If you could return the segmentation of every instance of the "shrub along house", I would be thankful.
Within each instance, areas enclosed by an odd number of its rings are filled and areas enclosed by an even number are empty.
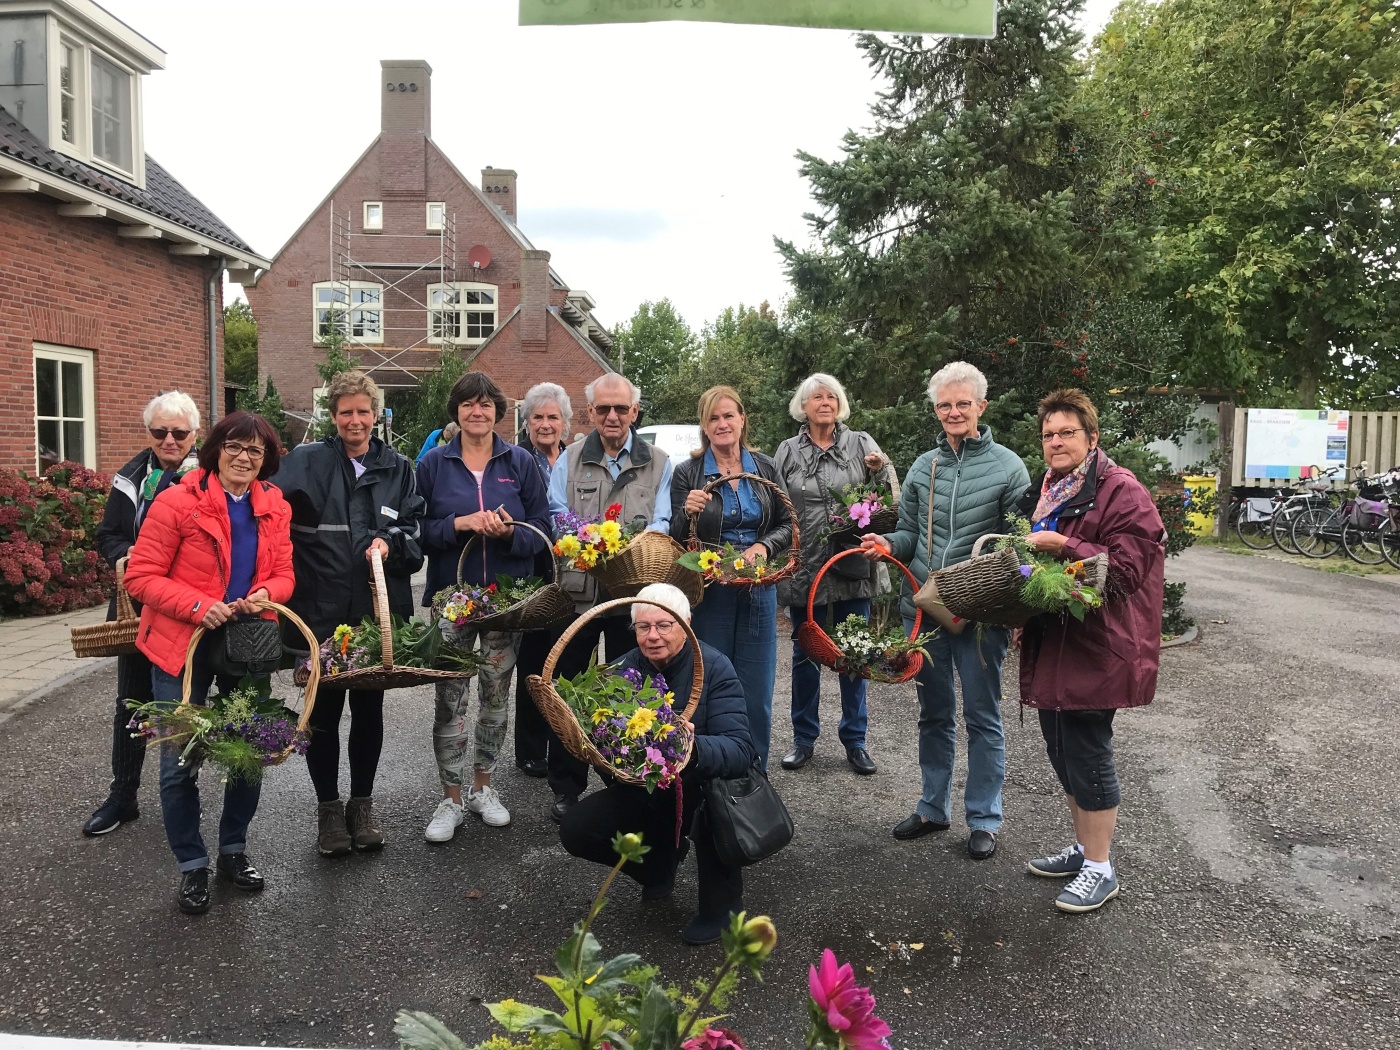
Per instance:
[[[268,264],[156,161],[143,152],[142,79],[165,64],[163,51],[90,0],[0,0],[0,358],[0,410],[12,423],[0,432],[0,466],[35,471],[64,458],[110,473],[145,443],[139,413],[154,392],[177,387],[194,397],[209,426],[222,412],[222,274],[254,271]]]
[[[431,139],[431,69],[425,61],[382,61],[380,66],[381,128],[378,136],[277,254],[266,272],[240,276],[259,327],[260,383],[272,378],[286,408],[305,423],[313,413],[324,338],[337,328],[345,336],[347,352],[385,388],[416,388],[422,374],[437,369],[444,348],[458,348],[469,367],[489,373],[513,402],[536,382],[547,380],[563,385],[574,402],[576,426],[586,422],[583,388],[608,370],[612,339],[591,313],[594,303],[587,293],[570,289],[549,264],[549,252],[536,250],[517,225],[517,177],[515,171],[485,167],[479,188],[461,173]],[[518,420],[506,419],[497,430],[511,436]]]

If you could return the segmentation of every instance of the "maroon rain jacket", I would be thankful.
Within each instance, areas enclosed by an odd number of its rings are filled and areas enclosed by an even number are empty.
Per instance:
[[[1107,552],[1110,569],[1102,607],[1087,613],[1082,623],[1067,615],[1046,614],[1031,619],[1025,627],[1021,643],[1020,682],[1022,703],[1039,709],[1100,710],[1142,706],[1153,700],[1158,675],[1164,583],[1165,529],[1151,495],[1129,470],[1118,466],[1099,450],[1096,464],[1078,494],[1061,510],[1057,530],[1068,538],[1063,557],[1070,562]],[[1018,512],[1029,519],[1039,497],[1043,475],[1023,495]]]

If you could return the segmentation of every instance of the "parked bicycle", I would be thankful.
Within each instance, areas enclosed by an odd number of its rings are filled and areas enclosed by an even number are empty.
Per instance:
[[[1237,493],[1231,513],[1236,534],[1245,545],[1258,551],[1277,546],[1287,553],[1300,554],[1292,540],[1292,524],[1305,512],[1312,509],[1331,509],[1339,502],[1332,488],[1332,479],[1345,470],[1341,465],[1322,470],[1314,465],[1308,477],[1292,488],[1277,488],[1267,497],[1247,493]]]
[[[1378,538],[1380,521],[1389,521],[1388,497],[1394,486],[1394,470],[1372,477],[1364,477],[1367,465],[1363,463],[1356,470],[1358,476],[1351,485],[1352,495],[1331,507],[1314,506],[1307,508],[1292,521],[1290,535],[1300,554],[1314,559],[1323,559],[1339,552],[1345,553],[1360,564],[1378,564],[1385,559],[1385,545]]]

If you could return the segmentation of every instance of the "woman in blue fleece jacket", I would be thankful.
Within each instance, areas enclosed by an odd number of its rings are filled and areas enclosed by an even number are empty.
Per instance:
[[[456,383],[449,398],[448,412],[462,430],[449,444],[430,450],[417,469],[418,488],[427,506],[420,521],[422,544],[428,556],[428,576],[422,603],[430,606],[434,594],[457,583],[457,568],[464,547],[473,533],[479,537],[464,565],[464,582],[488,586],[501,575],[519,578],[533,575],[535,556],[546,544],[534,531],[514,528],[513,522],[525,521],[548,534],[548,499],[542,476],[529,451],[507,443],[494,433],[495,423],[506,414],[506,400],[498,386],[484,373],[469,372]],[[474,778],[463,800],[464,771],[468,740],[466,724],[466,680],[449,680],[436,684],[434,748],[444,795],[424,832],[428,842],[450,841],[464,817],[464,807],[491,826],[506,826],[511,817],[490,782],[506,732],[511,679],[519,641],[518,633],[482,632],[470,626],[450,629],[459,643],[474,646],[479,636],[485,664],[477,676],[479,702],[474,735]]]

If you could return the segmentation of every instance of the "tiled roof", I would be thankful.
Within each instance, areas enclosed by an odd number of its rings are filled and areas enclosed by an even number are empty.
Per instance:
[[[150,156],[146,156],[146,185],[144,189],[46,147],[23,125],[6,110],[0,106],[0,155],[7,155],[113,199],[174,223],[252,256],[258,254]]]

